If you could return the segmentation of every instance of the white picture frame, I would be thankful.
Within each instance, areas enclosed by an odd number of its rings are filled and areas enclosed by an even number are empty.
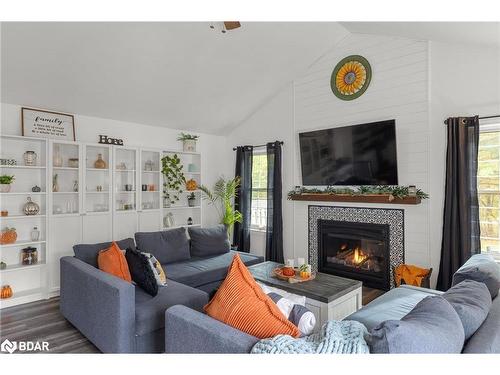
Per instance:
[[[70,141],[76,141],[74,122],[74,116],[69,114],[37,109],[22,107],[21,111],[22,125],[22,135],[29,137],[46,138]]]

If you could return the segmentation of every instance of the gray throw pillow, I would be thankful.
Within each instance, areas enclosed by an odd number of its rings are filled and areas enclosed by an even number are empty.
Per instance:
[[[495,299],[499,292],[500,286],[500,267],[499,265],[492,256],[485,254],[476,254],[471,257],[461,268],[457,270],[453,276],[452,285],[456,285],[465,280],[472,280],[484,283],[488,288],[492,299]]]
[[[143,252],[152,254],[161,264],[166,264],[190,259],[189,245],[189,241],[184,227],[162,231],[152,232],[139,232],[135,234],[135,237],[138,249]]]
[[[100,251],[109,248],[113,242],[102,242],[104,243],[90,244],[78,244],[73,246],[74,253],[76,258],[85,262],[97,268],[98,267],[97,258]],[[120,249],[125,251],[128,248],[135,248],[134,238],[127,238],[116,242]]]
[[[230,249],[230,244],[227,235],[227,231],[225,225],[218,225],[216,226],[207,228],[195,227],[188,227],[188,230],[191,241],[191,256],[196,257],[204,257],[227,253]]]
[[[488,289],[484,283],[471,280],[465,280],[460,283],[452,287],[441,296],[452,305],[462,322],[465,334],[465,340],[468,340],[474,334],[484,321],[488,314],[492,304],[491,296]]]
[[[420,301],[409,313],[400,320],[388,320],[371,330],[367,339],[371,353],[460,353],[464,344],[464,330],[458,315],[450,303],[440,296],[429,296]]]

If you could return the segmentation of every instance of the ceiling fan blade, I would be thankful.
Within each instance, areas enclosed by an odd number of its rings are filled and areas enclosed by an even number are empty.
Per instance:
[[[228,30],[232,30],[241,27],[241,23],[237,21],[224,21],[224,25],[227,31]]]

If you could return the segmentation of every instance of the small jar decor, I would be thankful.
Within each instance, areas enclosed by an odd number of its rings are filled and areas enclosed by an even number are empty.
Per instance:
[[[27,201],[24,206],[23,211],[25,215],[29,215],[29,216],[33,215],[37,215],[40,211],[40,206],[36,203],[32,201],[31,197],[27,197]]]
[[[145,165],[144,170],[147,171],[153,171],[154,164],[152,160],[147,160],[145,163]]]
[[[32,231],[31,232],[31,241],[35,242],[38,241],[39,241],[40,237],[40,229],[39,231],[38,227],[34,227]]]
[[[14,182],[15,178],[12,174],[12,176],[8,175],[0,175],[0,192],[2,193],[6,193],[10,192],[11,188],[11,184]]]
[[[3,217],[8,217],[8,212],[9,214],[8,210],[3,210],[0,212],[0,216]]]
[[[94,166],[97,169],[106,169],[107,167],[107,165],[105,161],[103,160],[102,156],[99,152],[97,160],[95,161]]]
[[[0,295],[0,299],[5,299],[9,298],[13,296],[13,292],[11,287],[9,286],[11,285],[5,285],[1,287]]]
[[[71,168],[78,168],[79,164],[79,159],[77,158],[69,158],[68,161],[68,166]]]
[[[36,193],[41,192],[41,188],[37,185],[36,185],[34,186],[33,186],[31,190]]]
[[[38,260],[38,253],[36,248],[34,247],[27,247],[21,250],[21,261],[22,265],[32,265],[37,264]]]
[[[186,190],[191,191],[193,191],[197,189],[198,188],[198,184],[197,183],[194,179],[189,179],[191,180],[186,181]]]
[[[190,193],[187,198],[188,202],[188,206],[190,207],[194,207],[196,204],[196,197],[195,193]]]
[[[190,216],[187,221],[187,225],[189,226],[193,225],[193,220]]]
[[[10,228],[6,227],[1,231],[0,236],[0,245],[11,244],[16,242],[17,238],[17,233],[15,228]]]
[[[37,161],[37,155],[35,151],[26,151],[23,155],[24,162],[26,166],[35,166]]]
[[[62,167],[63,165],[63,158],[60,152],[59,144],[54,146],[53,161],[53,166],[56,167]]]
[[[183,151],[186,152],[196,152],[196,143],[199,138],[199,136],[197,135],[193,135],[185,133],[181,133],[178,138],[178,141],[182,141],[183,143]]]

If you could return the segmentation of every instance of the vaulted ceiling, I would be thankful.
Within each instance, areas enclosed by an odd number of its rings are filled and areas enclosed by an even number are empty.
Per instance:
[[[336,23],[243,23],[241,28],[224,33],[211,29],[208,22],[177,23],[3,23],[1,33],[2,102],[56,110],[65,112],[174,128],[195,130],[207,133],[221,134],[240,123],[288,82],[347,34],[344,28]]]

